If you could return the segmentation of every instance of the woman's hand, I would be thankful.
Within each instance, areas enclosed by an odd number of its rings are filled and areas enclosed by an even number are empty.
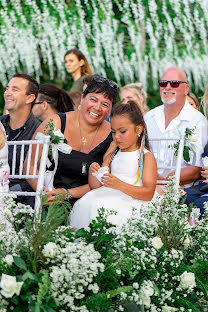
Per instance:
[[[204,166],[203,168],[202,166],[201,176],[205,179],[207,180],[205,181],[204,182],[208,183],[208,166]]]
[[[96,172],[100,169],[100,165],[98,163],[94,162],[90,165],[89,172],[91,174]]]
[[[108,187],[115,189],[120,189],[120,188],[122,181],[115,176],[109,173],[106,174],[105,173],[101,179],[101,183],[102,181],[103,186]]]
[[[47,191],[46,194],[47,195],[49,196],[47,203],[47,204],[51,204],[54,200],[55,196],[60,195],[64,196],[62,197],[62,201],[63,200],[67,199],[67,193],[65,189],[63,188],[56,188],[58,189],[53,188],[52,191]]]

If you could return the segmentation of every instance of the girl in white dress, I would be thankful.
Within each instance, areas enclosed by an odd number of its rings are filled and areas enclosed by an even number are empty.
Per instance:
[[[149,147],[145,123],[141,112],[138,106],[132,101],[124,105],[119,105],[113,108],[111,114],[111,124],[113,139],[117,147],[116,151],[112,154],[107,155],[101,169],[98,163],[92,163],[89,172],[89,185],[93,190],[89,192],[76,202],[70,215],[71,227],[88,229],[90,223],[98,214],[98,209],[102,207],[107,211],[115,210],[117,214],[112,214],[108,216],[108,221],[120,227],[124,224],[131,215],[133,207],[137,208],[139,213],[141,208],[151,200],[155,192],[157,173],[157,168],[155,158],[149,151]]]
[[[3,126],[0,121],[0,200],[1,198],[1,197],[9,192],[9,181],[8,177],[9,173],[8,156],[8,150],[6,142],[6,134]]]

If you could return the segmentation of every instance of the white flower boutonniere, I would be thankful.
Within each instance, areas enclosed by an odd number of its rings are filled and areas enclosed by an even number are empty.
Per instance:
[[[190,160],[190,151],[196,154],[196,152],[201,153],[203,152],[203,148],[199,142],[198,141],[199,137],[197,132],[196,127],[191,129],[187,128],[185,130],[185,139],[184,144],[183,157],[186,162],[189,162]],[[174,153],[176,157],[178,155],[179,143],[180,142],[178,142],[173,145],[175,151]]]

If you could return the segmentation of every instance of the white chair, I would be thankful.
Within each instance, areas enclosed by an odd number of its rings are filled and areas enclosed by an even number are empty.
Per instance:
[[[180,181],[180,177],[181,165],[183,161],[184,138],[184,137],[185,136],[180,136],[182,137],[172,139],[172,138],[163,139],[159,138],[153,138],[149,139],[149,143],[152,151],[155,157],[157,164],[158,171],[162,176],[166,177],[168,173],[174,170],[175,172],[175,177],[176,185],[179,185]],[[176,157],[175,153],[175,148],[172,146],[179,141],[178,153]],[[157,180],[157,184],[169,184],[170,182],[171,181],[161,180]]]
[[[12,153],[12,168],[10,168],[10,172],[9,179],[37,179],[37,186],[36,191],[32,192],[12,191],[13,194],[24,196],[35,196],[35,213],[36,217],[40,216],[41,200],[41,194],[43,193],[44,181],[44,177],[46,170],[46,164],[47,160],[50,141],[50,136],[44,136],[42,140],[15,141],[7,141],[9,152]],[[30,167],[32,160],[32,150],[35,150],[35,156],[33,169],[32,173]],[[17,161],[17,148],[20,149],[20,154],[19,161]],[[24,169],[24,161],[27,153],[27,165]],[[40,152],[40,147],[42,147],[41,155]]]

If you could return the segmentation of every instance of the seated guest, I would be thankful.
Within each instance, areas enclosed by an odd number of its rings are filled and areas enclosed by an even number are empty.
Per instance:
[[[32,77],[26,74],[22,73],[16,73],[9,82],[4,93],[5,105],[5,109],[8,110],[9,114],[0,117],[0,121],[1,121],[5,129],[8,141],[12,141],[31,140],[32,137],[35,131],[38,127],[40,123],[34,116],[31,111],[32,104],[35,102],[38,92],[39,86],[36,80]],[[31,191],[30,187],[26,180],[14,179],[10,179],[10,191]],[[15,173],[18,174],[19,173],[19,169],[21,150],[21,146],[18,146],[16,152],[16,164]],[[18,201],[19,200],[24,203],[33,205],[33,197],[19,197]],[[9,146],[9,165],[12,171],[12,164],[13,146]],[[25,152],[27,153],[27,148],[25,148]],[[25,153],[24,157],[26,157],[26,153]]]
[[[38,120],[42,121],[50,117],[51,116],[60,112],[64,113],[65,112],[72,111],[73,109],[73,103],[70,97],[66,91],[61,89],[55,85],[54,85],[50,83],[46,83],[41,85],[40,86],[37,98],[34,104],[33,103],[32,111],[34,115]]]
[[[76,91],[67,91],[67,93],[71,99],[73,103],[73,110],[76,111],[79,109],[81,98],[81,93]]]
[[[108,221],[120,228],[131,216],[133,207],[137,209],[137,213],[139,216],[140,209],[144,210],[148,203],[152,198],[155,191],[157,172],[156,162],[154,156],[150,153],[149,148],[148,140],[146,132],[146,128],[141,111],[135,102],[131,101],[125,105],[118,105],[113,108],[111,115],[111,124],[113,139],[118,147],[114,152],[106,157],[101,169],[99,164],[95,162],[91,164],[90,168],[89,181],[90,187],[94,189],[88,193],[76,202],[70,215],[72,227],[79,228],[83,227],[87,229],[92,220],[98,216],[98,211],[102,206],[107,212],[114,211],[117,213],[108,216]],[[101,170],[105,170],[102,175]],[[94,177],[99,174],[98,178]]]
[[[50,195],[49,200],[53,200],[54,196],[61,193],[65,193],[72,204],[90,190],[88,183],[88,174],[89,168],[92,162],[96,162],[102,164],[104,154],[105,154],[112,140],[111,128],[109,123],[105,121],[110,112],[112,107],[116,102],[118,88],[116,84],[112,81],[103,77],[98,80],[94,77],[82,94],[81,107],[79,111],[60,113],[52,117],[55,128],[61,130],[65,137],[65,142],[72,147],[72,152],[69,154],[64,154],[59,151],[58,166],[54,181],[54,187],[52,191],[47,193]],[[36,132],[44,133],[45,127],[48,124],[49,118],[40,125]],[[29,180],[29,182],[34,189],[36,188],[36,181]],[[35,139],[36,133],[33,138]]]
[[[146,102],[146,98],[147,96],[145,91],[144,91],[142,83],[139,82],[135,83],[128,84],[121,88],[120,95],[121,104],[126,104],[128,101],[132,100],[136,102],[138,106],[141,110],[144,116],[144,114],[149,110]]]
[[[208,84],[207,84],[204,95],[202,96],[202,100],[201,104],[202,102],[203,111],[205,116],[208,117]]]
[[[187,97],[187,99],[190,105],[197,110],[200,111],[200,106],[199,101],[198,101],[196,96],[192,92],[188,92]]]
[[[9,189],[9,182],[8,177],[9,173],[8,156],[8,150],[6,142],[6,134],[3,126],[1,122],[0,123],[0,199],[2,195],[8,193]]]
[[[191,107],[186,98],[189,88],[186,75],[184,71],[176,67],[171,67],[165,71],[162,77],[162,80],[159,80],[160,94],[163,105],[155,108],[147,113],[144,117],[147,127],[148,135],[149,139],[154,138],[174,138],[185,132],[186,127],[187,128],[191,129],[196,128],[198,135],[198,141],[199,145],[204,147],[207,142],[207,120],[200,112]],[[194,164],[191,160],[195,157],[190,151],[191,161],[188,163],[182,160],[182,166],[180,178],[180,184],[184,185],[190,183],[191,183],[200,178],[200,174],[202,163],[201,153],[200,151],[196,153]],[[164,172],[159,172],[158,179],[164,180],[175,174],[174,170],[171,170],[167,176],[162,176]],[[165,161],[168,155],[164,155],[164,163]],[[161,149],[163,149],[163,141],[161,144]],[[152,146],[153,152],[157,152]]]
[[[208,163],[207,165],[202,167],[202,169],[201,174],[202,178],[207,179],[203,181],[198,182],[200,183],[192,186],[184,189],[185,193],[186,194],[182,197],[184,198],[185,196],[185,204],[189,205],[192,204],[198,208],[200,208],[200,212],[202,216],[203,215],[205,210],[204,209],[204,203],[208,201]],[[207,157],[208,155],[208,143],[205,147],[204,154],[203,152],[202,157]]]

